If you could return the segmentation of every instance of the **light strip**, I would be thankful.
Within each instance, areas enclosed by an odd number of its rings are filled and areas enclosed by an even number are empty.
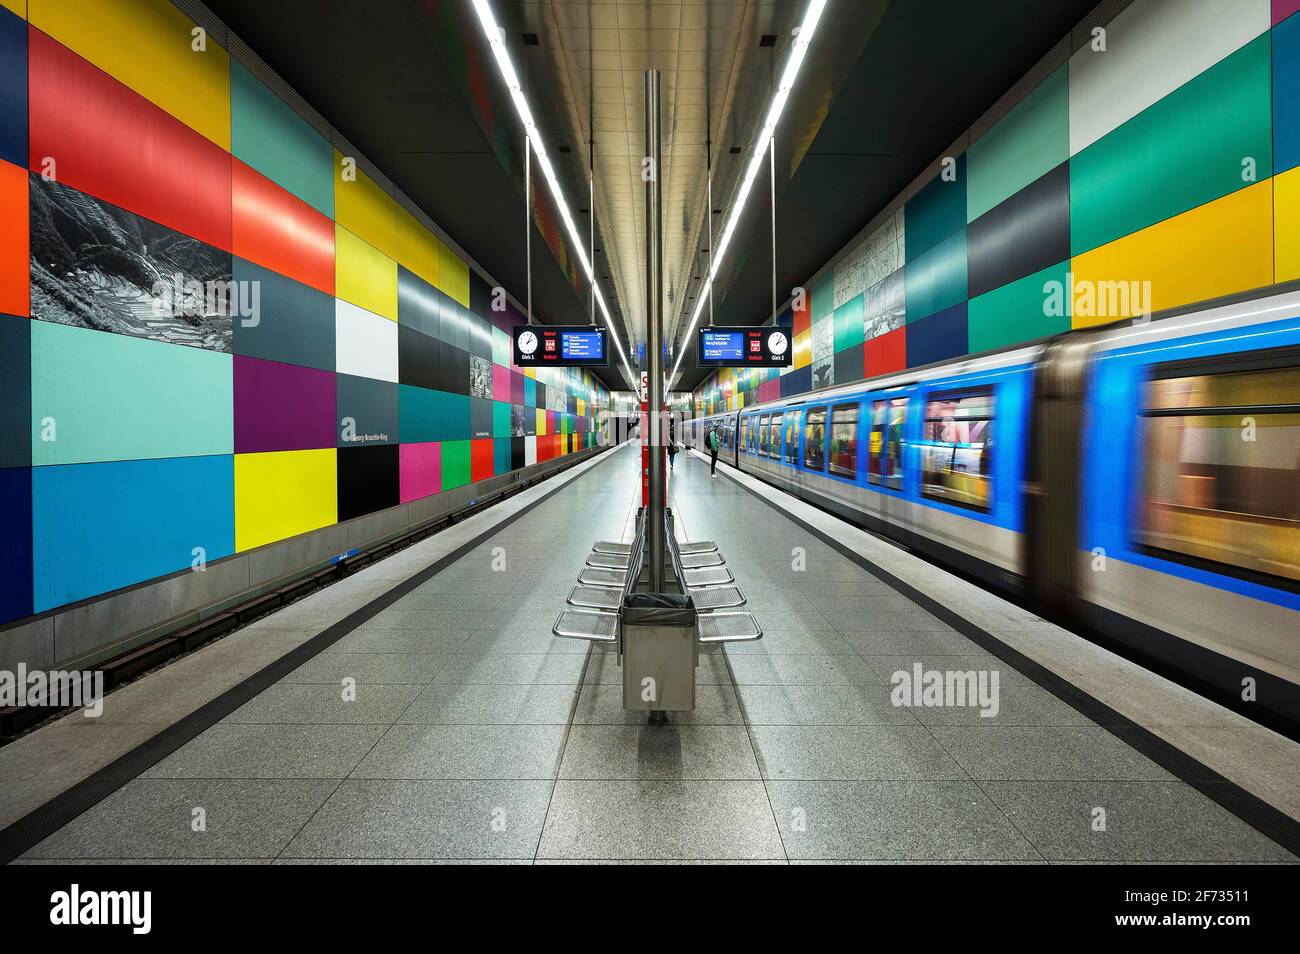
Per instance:
[[[633,373],[623,346],[612,326],[612,319],[600,289],[595,279],[593,262],[589,260],[575,222],[561,190],[555,172],[535,124],[529,104],[523,94],[520,80],[506,49],[503,31],[496,21],[487,0],[473,0],[473,5],[485,35],[526,132],[527,138],[542,170],[569,235],[570,243],[590,282],[597,303],[604,317],[609,336],[613,341],[625,368],[629,382],[635,390],[637,378]]]
[[[669,390],[676,379],[681,362],[689,348],[689,340],[699,320],[732,237],[751,188],[758,175],[768,147],[797,77],[828,0],[811,0],[799,28],[777,90],[770,105],[762,130],[754,146],[745,175],[715,253],[707,281],[700,292],[695,311],[682,342],[682,346],[669,377]],[[711,208],[708,212],[709,219],[712,214]]]

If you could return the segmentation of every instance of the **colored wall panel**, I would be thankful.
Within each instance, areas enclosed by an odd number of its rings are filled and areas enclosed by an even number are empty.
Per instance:
[[[405,384],[417,385],[423,388],[439,389],[441,380],[441,350],[444,346],[441,342],[408,326],[398,326],[398,380]]]
[[[494,424],[493,409],[493,402],[489,399],[482,399],[469,397],[470,409],[469,434],[470,438],[491,438]]]
[[[1276,177],[1273,181],[1275,212],[1275,282],[1283,282],[1300,279],[1300,168],[1295,168]]]
[[[512,407],[509,403],[498,401],[493,401],[493,414],[492,435],[496,438],[512,437]]]
[[[845,350],[837,352],[835,356],[833,373],[836,384],[846,384],[862,378],[864,371],[864,344],[861,342]],[[765,401],[779,397],[779,382],[773,381],[760,386],[760,400]],[[768,391],[772,387],[776,387],[776,391]]]
[[[335,149],[334,178],[335,206],[335,221],[390,259],[396,260],[398,255],[397,234],[398,228],[397,203],[386,191],[359,167],[351,170],[355,175],[345,178],[344,157]]]
[[[1272,180],[1244,189],[1073,259],[1076,290],[1073,299],[1073,327],[1098,324],[1139,313],[1140,293],[1127,295],[1129,307],[1083,307],[1078,288],[1099,288],[1096,300],[1124,299],[1099,291],[1111,283],[1150,282],[1150,311],[1157,311],[1267,285],[1273,281]]]
[[[327,448],[335,447],[335,379],[331,372],[237,356],[234,360],[234,445],[236,454]]]
[[[336,226],[335,241],[336,267],[335,292],[337,296],[371,312],[396,321],[398,317],[398,284],[396,263],[342,226]]]
[[[859,295],[836,309],[834,313],[834,350],[837,354],[862,343],[864,330],[863,315],[863,296]]]
[[[191,567],[197,551],[209,563],[234,552],[234,497],[232,456],[221,456],[123,461],[35,468],[33,472],[34,610],[38,612]],[[111,559],[87,558],[96,554],[111,554]]]
[[[444,491],[469,484],[471,477],[471,453],[469,440],[445,441],[442,446],[442,487]]]
[[[511,449],[512,443],[509,437],[493,439],[494,453],[493,468],[494,474],[502,474],[507,473],[512,469],[511,460]]]
[[[967,298],[967,260],[966,229],[961,230],[913,260],[909,259],[905,269],[906,318],[908,323],[918,320]]]
[[[31,464],[31,323],[28,319],[0,314],[0,468],[28,468]]]
[[[30,276],[28,175],[25,168],[0,161],[0,312],[16,315],[27,316],[30,310],[29,289]]]
[[[397,258],[400,264],[433,286],[439,285],[440,251],[441,244],[416,218],[404,208],[397,206]]]
[[[167,0],[79,0],[75,4],[62,0],[29,0],[28,18],[32,24],[228,152],[231,144],[230,59],[225,50],[209,35],[203,50],[195,50],[194,24]]]
[[[811,328],[809,330],[798,333],[794,339],[794,349],[792,355],[793,367],[797,369],[810,366],[812,358],[812,351]]]
[[[235,254],[332,295],[334,291],[335,272],[334,251],[335,227],[328,218],[237,159],[232,159],[232,196],[233,206],[232,235]]]
[[[18,16],[25,19],[26,15],[27,0],[0,0],[0,6],[9,10]]]
[[[864,342],[863,363],[863,374],[867,378],[904,369],[907,363],[906,340],[907,327],[902,327]]]
[[[23,617],[32,614],[33,586],[32,521],[32,470],[26,467],[14,468],[0,468],[0,499],[4,500],[5,520],[0,521],[0,623]]]
[[[240,552],[333,524],[338,520],[337,491],[337,450],[324,449],[238,455],[234,458],[235,512],[235,548]]]
[[[417,330],[430,337],[442,339],[441,318],[443,310],[443,295],[436,288],[405,267],[399,266],[397,271],[398,283],[398,319],[401,324]]]
[[[909,323],[906,329],[906,351],[908,367],[917,367],[963,355],[968,352],[967,327],[967,302],[963,302],[914,323]]]
[[[509,403],[511,399],[512,377],[508,367],[494,363],[492,367],[492,396],[496,400]]]
[[[439,262],[438,287],[450,297],[466,308],[470,306],[469,273],[468,266],[449,248],[444,243],[438,242]]]
[[[231,159],[223,149],[38,31],[31,30],[29,45],[30,169],[46,172],[46,158],[53,158],[57,180],[227,251],[231,249]]]
[[[233,453],[232,356],[224,354],[45,322],[32,322],[32,461],[38,465],[227,454]],[[57,440],[42,439],[46,419],[53,420]]]
[[[970,224],[967,233],[968,273],[968,293],[972,298],[1070,257],[1070,215],[1069,166],[1062,164]]]
[[[1070,160],[1072,253],[1078,254],[1249,185],[1248,174],[1261,181],[1271,175],[1272,163],[1269,38],[1264,35]],[[1245,160],[1254,160],[1253,174],[1243,168]]]
[[[1069,154],[1068,67],[1062,66],[1045,79],[991,128],[972,143],[967,152],[967,219],[973,221],[1065,161]]]
[[[344,448],[354,447],[359,444],[397,444],[399,440],[398,385],[394,383],[340,373],[336,375],[336,412],[338,417],[337,446]]]
[[[28,124],[27,107],[27,25],[20,17],[5,10],[0,10],[0,89],[5,93],[0,99],[0,160],[19,166],[26,166],[28,158],[27,133]]]
[[[495,326],[492,330],[492,351],[491,358],[494,364],[508,368],[511,362],[513,345],[511,336]]]
[[[400,502],[400,448],[394,444],[390,446],[348,447],[337,450],[338,470],[338,510],[339,522],[352,519],[395,506]]]
[[[1067,331],[1071,326],[1068,289],[1070,262],[1066,260],[970,300],[968,311],[968,344],[972,353],[995,349]]]
[[[238,62],[231,60],[231,153],[325,216],[334,218],[333,148],[300,115]]]
[[[910,263],[923,253],[939,244],[965,225],[967,220],[966,179],[966,156],[955,156],[952,178],[945,178],[942,170],[907,202],[905,208],[905,239],[906,261]]]
[[[338,372],[392,382],[399,381],[399,327],[396,323],[339,298],[336,302],[336,359]]]
[[[467,395],[442,392],[441,393],[441,432],[443,441],[455,441],[466,440],[471,437],[471,400]]]
[[[1069,98],[1071,155],[1080,152],[1267,30],[1270,18],[1268,0],[1145,0],[1132,4],[1106,26],[1106,49],[1098,51],[1090,43],[1071,56]]]
[[[400,438],[401,443],[426,443],[440,440],[444,437],[443,420],[443,395],[439,391],[402,384],[398,390]]]
[[[441,444],[434,442],[424,443],[403,443],[399,449],[399,462],[400,502],[405,503],[440,492]]]
[[[1296,95],[1300,88],[1300,18],[1291,18],[1279,24],[1272,32],[1272,62],[1274,161],[1275,170],[1284,171],[1300,164],[1300,96]]]
[[[1300,0],[1272,0],[1271,8],[1272,10],[1272,23],[1279,24],[1300,10]]]
[[[471,441],[471,481],[475,482],[488,479],[494,475],[494,457],[495,453],[494,442],[490,437],[486,439],[476,439]]]
[[[233,265],[233,276],[237,287],[257,288],[258,313],[255,320],[234,319],[233,343],[236,354],[333,371],[336,366],[335,332],[336,322],[336,306],[334,297],[253,263],[235,257]]]

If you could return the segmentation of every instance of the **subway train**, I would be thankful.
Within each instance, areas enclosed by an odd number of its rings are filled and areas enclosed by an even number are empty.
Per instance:
[[[1154,319],[1078,330],[1028,346],[960,359],[687,421],[681,429],[686,442],[703,451],[708,431],[716,426],[721,441],[720,460],[996,590],[1057,622],[1293,738],[1300,739],[1300,291]]]

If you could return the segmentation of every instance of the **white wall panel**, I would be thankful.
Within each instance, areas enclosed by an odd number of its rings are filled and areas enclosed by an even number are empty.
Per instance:
[[[398,323],[382,316],[377,315],[341,299],[336,299],[336,368],[337,372],[392,382],[398,382]]]

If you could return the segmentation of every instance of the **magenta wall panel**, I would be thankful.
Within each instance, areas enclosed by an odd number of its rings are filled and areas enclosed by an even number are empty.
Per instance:
[[[511,373],[508,367],[496,364],[492,365],[492,395],[495,400],[508,403],[512,401],[511,390]]]
[[[1279,23],[1288,17],[1300,10],[1300,0],[1272,0],[1272,21],[1274,25]]]
[[[236,453],[248,453],[336,447],[336,389],[334,373],[299,366],[236,355],[234,359],[234,440]]]
[[[441,450],[441,442],[426,442],[400,445],[399,471],[400,493],[400,502],[405,503],[440,492]]]

